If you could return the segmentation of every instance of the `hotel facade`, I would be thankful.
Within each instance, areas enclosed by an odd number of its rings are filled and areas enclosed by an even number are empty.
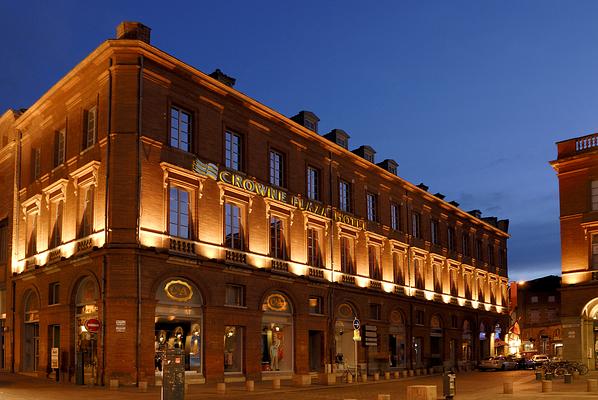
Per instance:
[[[557,142],[558,157],[550,163],[558,175],[560,203],[560,224],[562,267],[561,309],[563,355],[565,359],[583,362],[591,369],[598,369],[598,133]]]
[[[122,23],[117,29],[117,39],[105,41],[27,110],[7,111],[0,119],[2,179],[0,226],[2,277],[3,366],[6,370],[50,374],[52,348],[58,349],[61,377],[66,382],[101,384],[115,378],[128,385],[143,381],[159,385],[162,373],[160,355],[170,347],[184,350],[187,382],[304,377],[324,371],[328,363],[336,370],[357,363],[364,372],[474,366],[480,358],[502,351],[509,322],[507,300],[507,257],[508,221],[482,217],[478,210],[466,212],[421,184],[416,186],[398,177],[394,160],[375,163],[375,151],[366,145],[349,152],[349,136],[339,128],[319,136],[317,115],[305,110],[289,119],[234,89],[234,80],[218,70],[208,76],[149,44],[150,29],[138,23]],[[358,318],[362,339],[355,347],[353,325]]]

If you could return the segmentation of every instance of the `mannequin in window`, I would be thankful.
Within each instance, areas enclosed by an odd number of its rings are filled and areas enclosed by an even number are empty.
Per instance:
[[[279,369],[279,350],[281,343],[278,332],[273,332],[272,338],[272,342],[270,348],[270,362],[271,370],[276,371],[280,370]]]

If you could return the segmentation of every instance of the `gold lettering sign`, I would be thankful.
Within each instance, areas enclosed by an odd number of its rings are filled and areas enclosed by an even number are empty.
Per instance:
[[[193,291],[191,286],[186,282],[179,280],[172,280],[167,283],[164,288],[165,293],[170,299],[181,302],[185,302],[189,300],[193,297]]]
[[[273,311],[287,311],[288,309],[287,301],[283,295],[276,293],[269,295],[266,301],[267,308]]]

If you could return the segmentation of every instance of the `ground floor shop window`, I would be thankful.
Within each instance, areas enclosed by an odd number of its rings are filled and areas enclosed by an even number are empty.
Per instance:
[[[423,366],[423,338],[421,337],[414,337],[413,340],[413,367],[415,368],[419,368]]]
[[[242,372],[243,364],[243,328],[236,326],[226,326],[224,333],[224,373],[238,373]]]
[[[262,305],[262,310],[264,313],[262,320],[262,347],[261,351],[262,355],[261,361],[262,367],[262,371],[293,371],[293,335],[292,312],[291,306],[286,296],[281,293],[275,292],[266,297]]]
[[[403,369],[406,368],[406,359],[405,338],[404,334],[389,334],[389,364],[391,368],[399,368]]]
[[[36,293],[29,291],[25,297],[23,336],[23,356],[22,371],[37,371],[39,363],[39,299]]]
[[[98,333],[88,331],[86,323],[93,319],[98,320],[98,308],[97,303],[99,290],[97,285],[93,278],[87,277],[81,281],[77,289],[75,305],[75,329],[76,379],[77,384],[98,384]]]

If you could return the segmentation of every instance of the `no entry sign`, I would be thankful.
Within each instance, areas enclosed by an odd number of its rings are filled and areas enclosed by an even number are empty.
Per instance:
[[[100,330],[101,324],[99,320],[95,318],[94,318],[87,320],[85,323],[85,327],[89,333],[96,333]]]

